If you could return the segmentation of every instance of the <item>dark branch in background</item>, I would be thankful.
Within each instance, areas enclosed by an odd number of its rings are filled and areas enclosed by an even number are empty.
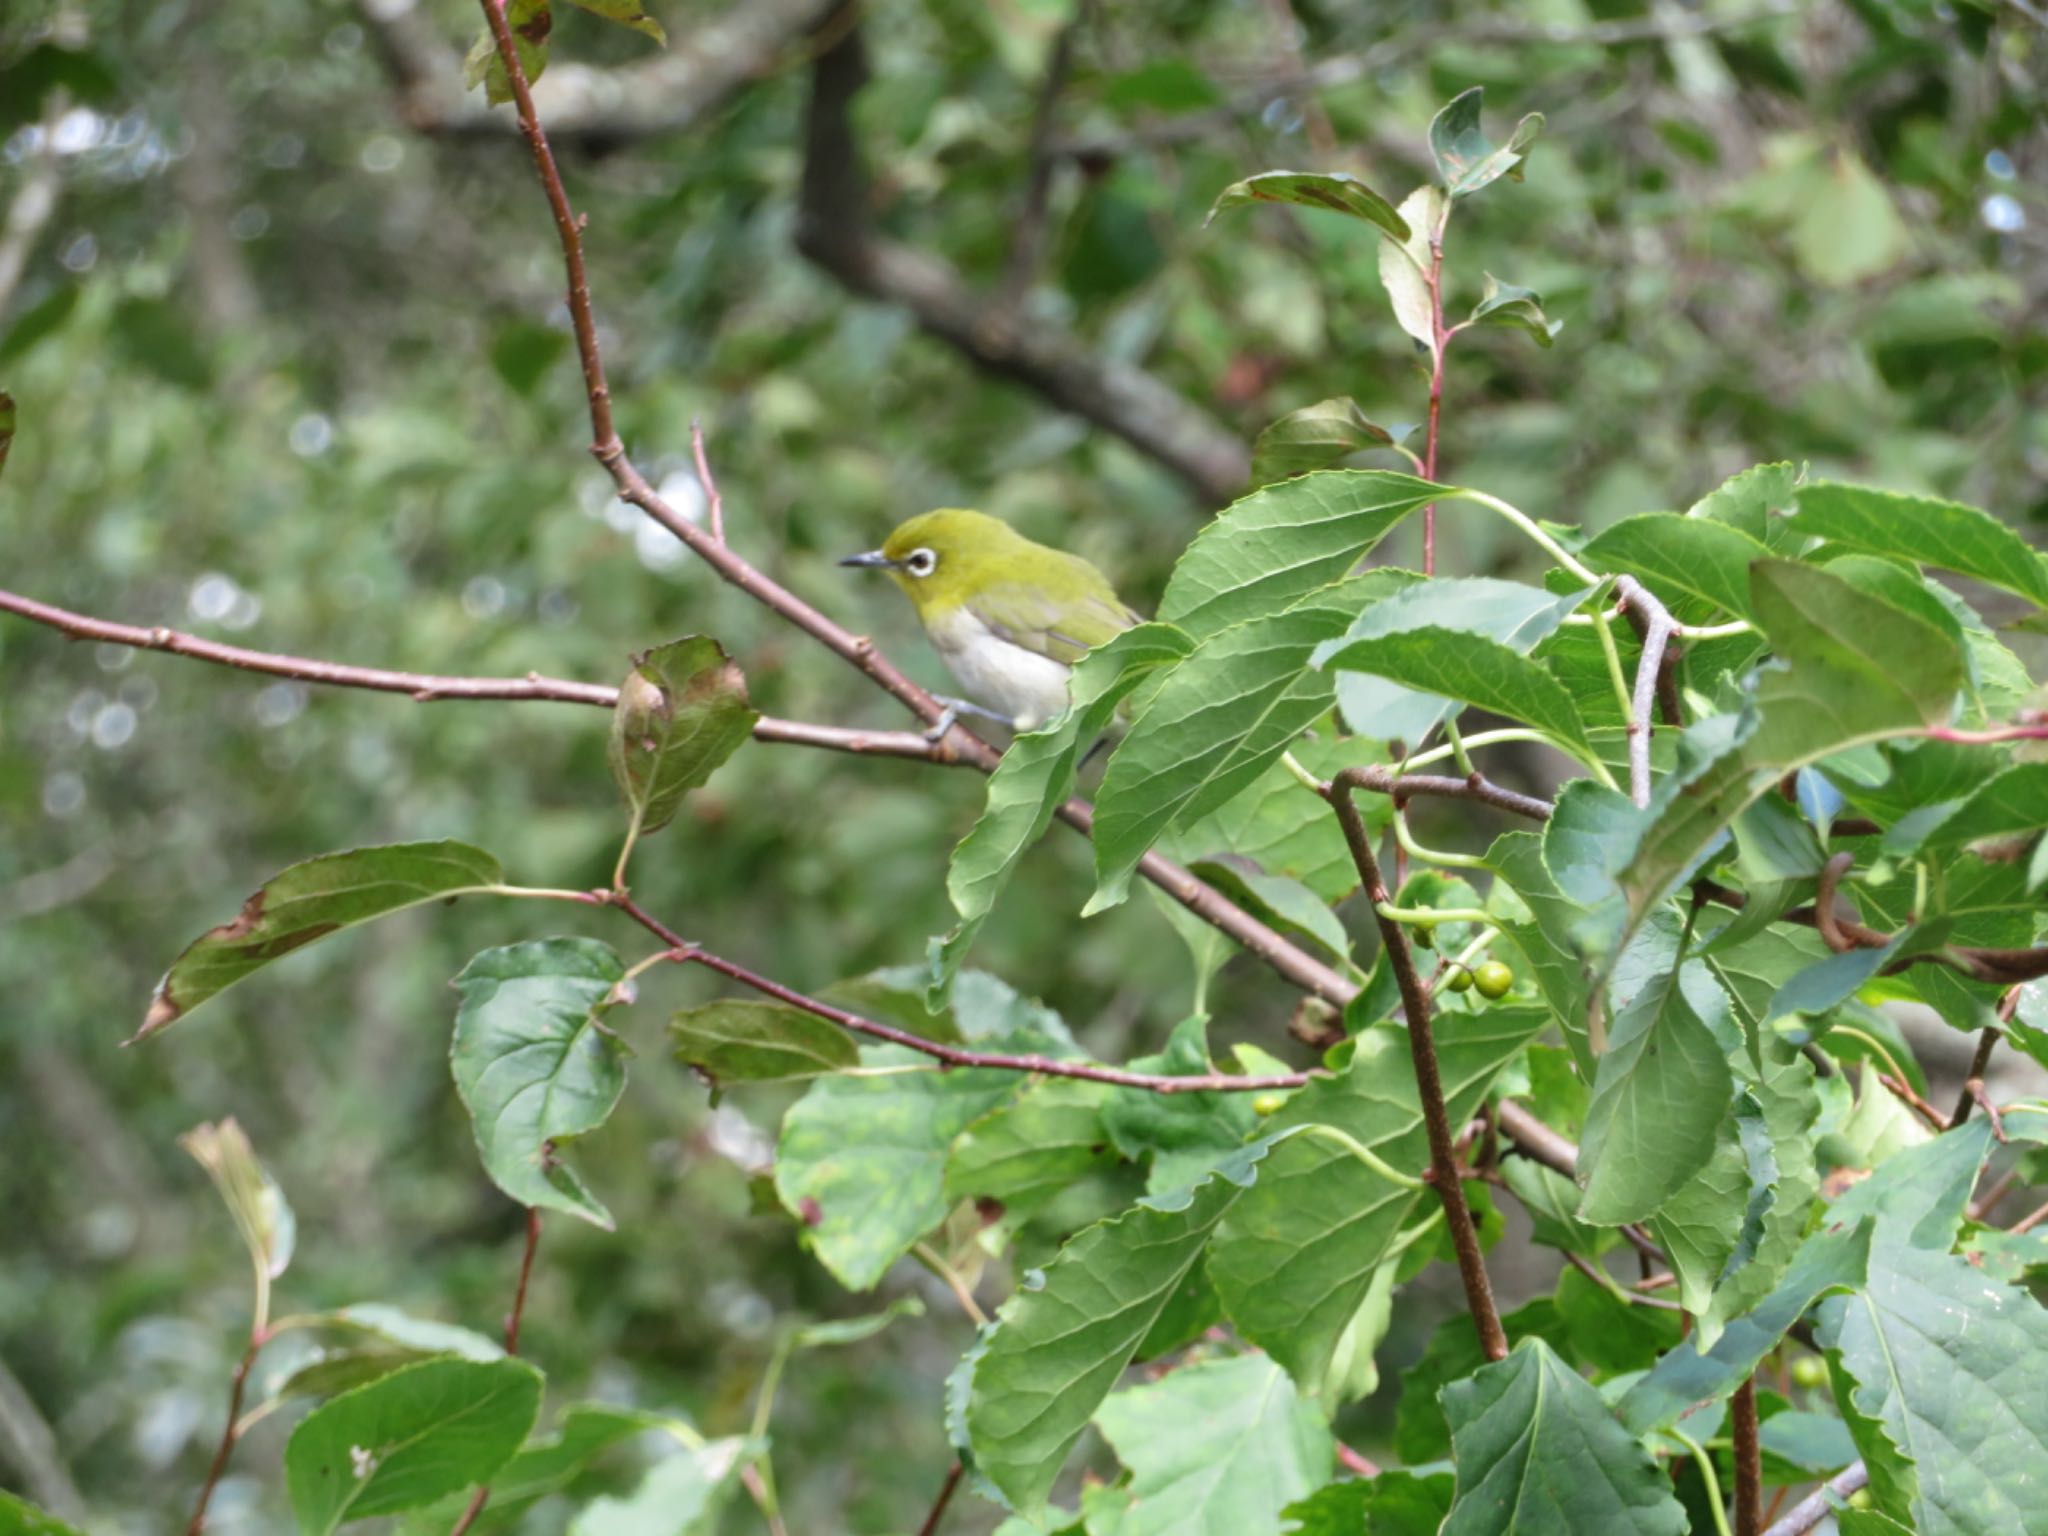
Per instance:
[[[552,138],[598,149],[687,130],[728,103],[736,94],[783,66],[786,54],[834,10],[839,0],[734,0],[726,12],[643,60],[607,70],[556,58],[532,91]],[[493,110],[463,86],[462,60],[419,7],[402,0],[358,0],[357,8],[391,76],[404,118],[417,132],[454,137],[507,138],[518,130],[516,122]]]
[[[1077,37],[1089,14],[1084,5],[1058,34],[1051,51],[1035,108],[1029,141],[1029,170],[1022,204],[1014,221],[1005,272],[983,323],[991,344],[1013,345],[1021,314],[1043,259],[1054,179],[1061,163],[1052,150],[1052,138],[1058,103],[1070,76]]]
[[[871,220],[871,191],[854,134],[850,106],[869,75],[859,28],[853,26],[817,56],[807,120],[796,243],[803,254],[855,293],[904,307],[924,331],[948,343],[985,370],[1031,387],[1053,404],[1120,436],[1173,471],[1209,501],[1223,501],[1243,490],[1250,469],[1244,443],[1174,391],[1140,369],[1096,355],[1062,327],[1040,323],[1000,336],[986,322],[988,303],[944,260],[877,234]]]
[[[1432,1159],[1429,1177],[1442,1202],[1469,1308],[1485,1356],[1494,1362],[1507,1358],[1508,1346],[1490,1289],[1476,1229],[1464,1196],[1431,1029],[1430,999],[1417,973],[1405,928],[1378,911],[1391,900],[1371,845],[1371,837],[1352,795],[1359,782],[1353,769],[1338,773],[1327,791],[1374,912],[1402,1000],[1418,1094]]]
[[[1830,1480],[1814,1493],[1796,1505],[1764,1532],[1762,1536],[1804,1536],[1830,1515],[1833,1507],[1829,1495],[1845,1501],[1869,1482],[1869,1476],[1866,1464],[1859,1460]]]

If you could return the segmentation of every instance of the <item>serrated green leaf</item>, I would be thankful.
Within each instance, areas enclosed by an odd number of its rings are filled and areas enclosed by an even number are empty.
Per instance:
[[[1356,866],[1327,802],[1303,785],[1284,764],[1274,763],[1251,785],[1215,811],[1169,836],[1168,844],[1184,861],[1225,855],[1250,860],[1267,873],[1299,880],[1327,903],[1334,903],[1358,887]],[[1313,774],[1324,779],[1359,759],[1359,743],[1304,738],[1291,749],[1297,760]],[[1384,797],[1369,797],[1359,804],[1369,829],[1377,835],[1391,818],[1391,803]]]
[[[1832,482],[1822,482],[1799,489],[1792,529],[1799,534],[1951,571],[2021,595],[2041,606],[2048,606],[2048,567],[2015,531],[1987,513],[1957,503]]]
[[[419,1507],[454,1491],[486,1481],[515,1454],[536,1421],[542,1385],[541,1373],[523,1361],[506,1357],[489,1363],[443,1357],[409,1366],[334,1399],[312,1412],[293,1430],[285,1454],[285,1471],[293,1512],[306,1536],[325,1536],[344,1523]]]
[[[1333,671],[1361,673],[1387,680],[1414,691],[1497,713],[1542,729],[1594,755],[1581,718],[1569,695],[1541,665],[1486,637],[1452,629],[1425,627],[1369,638],[1343,640],[1319,652],[1320,664]],[[1354,729],[1371,716],[1345,695],[1341,680],[1338,693]],[[1439,717],[1453,712],[1445,705]]]
[[[1978,788],[1938,822],[1920,842],[1920,847],[1951,848],[1986,839],[2010,837],[2048,827],[2048,762],[2027,762],[2015,765]]]
[[[621,687],[607,750],[612,772],[640,833],[659,830],[672,820],[688,791],[700,786],[750,737],[757,713],[748,705],[744,677],[717,642],[704,636],[690,636],[656,647],[637,659]]]
[[[640,33],[660,44],[666,44],[666,34],[660,23],[643,8],[638,0],[569,0],[577,8]]]
[[[1112,1090],[1102,1084],[1072,1079],[1049,1079],[1029,1086],[1012,1101],[968,1125],[952,1146],[944,1172],[947,1200],[991,1198],[1014,1210],[1027,1210],[1062,1192],[1084,1176],[1117,1161],[1101,1111]]]
[[[1579,1218],[1595,1224],[1617,1225],[1650,1217],[1672,1193],[1706,1166],[1713,1154],[1717,1128],[1733,1093],[1733,1077],[1711,1021],[1699,1010],[1704,1006],[1726,1011],[1728,1002],[1696,960],[1644,988],[1614,1021],[1610,1045],[1599,1061],[1581,1151],[1586,1191]]]
[[[1155,670],[1178,662],[1194,648],[1194,640],[1171,624],[1140,624],[1087,653],[1076,666],[1069,688],[1073,703],[1065,714],[1038,730],[1018,735],[989,780],[984,812],[952,853],[946,887],[959,922],[949,934],[932,942],[928,1008],[942,1005],[974,939],[1024,850],[1043,834],[1060,804],[1071,794],[1080,757],[1108,727],[1119,704]]]
[[[863,1050],[863,1065],[911,1069],[861,1077],[838,1075],[818,1079],[784,1118],[775,1169],[775,1186],[784,1208],[804,1224],[806,1241],[826,1268],[850,1290],[870,1290],[905,1252],[946,1217],[945,1172],[953,1140],[974,1121],[1015,1097],[1025,1082],[1017,1073],[987,1069],[936,1071],[928,1057],[894,1046]],[[1046,1043],[1027,1036],[1018,1044],[1028,1051]]]
[[[1258,1183],[1227,1216],[1209,1255],[1208,1270],[1238,1331],[1282,1362],[1305,1394],[1321,1396],[1337,1349],[1398,1232],[1418,1215],[1428,1192],[1392,1183],[1341,1145],[1302,1127],[1330,1124],[1395,1168],[1419,1176],[1430,1160],[1408,1047],[1402,1030],[1384,1025],[1360,1036],[1344,1076],[1312,1082],[1266,1123],[1268,1134],[1284,1136],[1269,1152]],[[1476,1112],[1499,1070],[1546,1025],[1547,1015],[1538,1007],[1499,1005],[1479,1013],[1442,1013],[1434,1028],[1449,1114],[1460,1123]]]
[[[1289,1378],[1269,1358],[1250,1355],[1187,1365],[1155,1382],[1111,1394],[1097,1411],[1094,1420],[1130,1473],[1131,1507],[1117,1527],[1117,1536],[1180,1536],[1187,1532],[1224,1536],[1281,1536],[1281,1509],[1328,1479],[1334,1462],[1334,1442],[1322,1413],[1299,1399]]]
[[[625,1072],[620,1050],[598,1021],[625,969],[610,947],[589,939],[552,938],[486,951],[475,956],[453,984],[461,999],[451,1047],[451,1068],[488,1174],[504,1192],[523,1205],[560,1210],[610,1230],[611,1215],[558,1155],[557,1144],[601,1127],[623,1091]]]
[[[1409,1470],[1389,1468],[1370,1479],[1354,1479],[1330,1484],[1281,1512],[1296,1523],[1289,1536],[1423,1536],[1436,1536],[1453,1500],[1455,1481],[1449,1472],[1421,1474]]]
[[[1596,1531],[1608,1536],[1682,1536],[1689,1524],[1667,1481],[1647,1452],[1620,1426],[1597,1392],[1538,1338],[1519,1345],[1509,1357],[1443,1389],[1443,1404],[1452,1429],[1458,1489],[1442,1536],[1577,1536]]]
[[[1489,272],[1484,274],[1482,296],[1469,315],[1466,324],[1517,329],[1529,335],[1542,347],[1549,348],[1563,323],[1548,319],[1542,308],[1541,295],[1529,288],[1501,282]]]
[[[1634,575],[1667,600],[1684,593],[1738,618],[1752,617],[1749,567],[1769,554],[1767,547],[1736,524],[1701,516],[1682,516],[1670,513],[1646,513],[1622,519],[1600,532],[1582,551],[1583,558],[1596,569]]]
[[[1338,212],[1370,223],[1399,241],[1409,238],[1409,228],[1390,202],[1357,178],[1343,173],[1273,171],[1256,175],[1227,186],[1215,199],[1205,224],[1227,209],[1261,203],[1277,203]]]
[[[1733,526],[1775,552],[1793,540],[1786,515],[1793,508],[1802,467],[1788,462],[1758,465],[1734,475],[1692,506],[1686,516]]]
[[[719,1000],[676,1012],[670,1024],[678,1058],[719,1083],[773,1081],[817,1076],[857,1065],[860,1056],[851,1036],[840,1027],[811,1013],[771,1001]]]
[[[1540,132],[1544,122],[1541,114],[1532,113],[1520,119],[1507,145],[1496,148],[1481,129],[1483,87],[1474,87],[1459,94],[1435,115],[1429,129],[1430,146],[1444,187],[1453,198],[1471,194],[1507,174],[1518,180],[1528,148]]]
[[[1879,1506],[1926,1536],[1975,1536],[1982,1532],[2048,1533],[2048,1509],[2039,1496],[2041,1461],[2048,1453],[2048,1313],[2030,1295],[1987,1277],[1964,1259],[1928,1249],[1882,1245],[1873,1250],[1867,1284],[1852,1295],[1830,1299],[1822,1309],[1818,1334],[1854,1381],[1852,1426],[1860,1436],[1877,1430],[1897,1455],[1863,1444]]]
[[[1437,346],[1435,331],[1438,309],[1430,291],[1428,276],[1435,262],[1430,241],[1442,227],[1446,212],[1445,195],[1434,185],[1423,185],[1408,195],[1397,210],[1410,231],[1407,237],[1381,237],[1378,253],[1378,271],[1398,325],[1406,334],[1433,353]]]
[[[380,846],[327,854],[287,867],[250,897],[234,920],[201,936],[177,958],[158,986],[136,1040],[163,1029],[221,991],[274,960],[343,929],[424,903],[488,890],[503,882],[503,870],[489,854],[461,842],[444,841]]]
[[[1123,900],[1137,862],[1170,825],[1186,825],[1220,808],[1259,779],[1332,703],[1335,679],[1307,667],[1318,644],[1342,634],[1357,613],[1420,579],[1405,572],[1378,569],[1317,590],[1282,611],[1212,632],[1166,677],[1111,757],[1096,798],[1095,843],[1098,886],[1090,912]]]
[[[1235,623],[1282,610],[1312,592],[1341,579],[1411,511],[1446,494],[1446,488],[1414,477],[1381,470],[1329,470],[1267,486],[1233,503],[1201,531],[1177,563],[1160,602],[1158,618],[1198,640]]]
[[[1413,427],[1389,428],[1369,420],[1353,398],[1342,395],[1285,414],[1261,432],[1253,445],[1251,485],[1255,488],[1310,471],[1322,469],[1344,457],[1367,449],[1391,447],[1407,438]]]
[[[232,1116],[216,1124],[202,1124],[179,1138],[180,1144],[202,1166],[227,1206],[258,1273],[267,1280],[280,1276],[290,1262],[296,1239],[296,1220],[283,1192],[256,1156],[246,1134]]]
[[[1147,1190],[1156,1193],[1184,1187],[1206,1176],[1210,1169],[1236,1155],[1258,1121],[1246,1094],[1209,1091],[1164,1095],[1136,1089],[1113,1089],[1103,1106],[1102,1120],[1117,1150],[1131,1161],[1152,1160]],[[1194,1014],[1174,1027],[1164,1051],[1132,1060],[1132,1070],[1171,1076],[1201,1076],[1217,1070],[1207,1048],[1207,1017]]]
[[[1018,1510],[1033,1514],[1042,1507],[1065,1459],[1139,1347],[1199,1260],[1217,1224],[1254,1178],[1265,1146],[1256,1144],[1235,1154],[1198,1185],[1144,1200],[1120,1215],[1087,1227],[1068,1242],[1042,1276],[1032,1276],[1004,1305],[968,1370],[964,1422],[975,1467]]]

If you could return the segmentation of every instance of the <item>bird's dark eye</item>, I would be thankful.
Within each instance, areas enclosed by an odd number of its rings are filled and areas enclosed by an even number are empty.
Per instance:
[[[928,548],[920,548],[913,551],[905,560],[905,567],[912,575],[920,577],[927,576],[935,569],[937,558],[934,552]]]

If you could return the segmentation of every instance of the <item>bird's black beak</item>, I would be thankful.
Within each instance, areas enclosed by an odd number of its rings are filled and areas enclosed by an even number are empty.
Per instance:
[[[843,567],[876,567],[887,568],[895,566],[897,562],[889,557],[882,550],[874,550],[844,557],[836,563]]]

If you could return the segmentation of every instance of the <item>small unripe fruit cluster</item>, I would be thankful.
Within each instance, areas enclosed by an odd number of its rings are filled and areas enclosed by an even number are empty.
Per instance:
[[[1506,995],[1515,980],[1513,969],[1501,961],[1489,959],[1473,968],[1458,962],[1451,962],[1452,967],[1442,984],[1452,993],[1462,993],[1476,989],[1481,996],[1489,1000],[1496,1000]]]

